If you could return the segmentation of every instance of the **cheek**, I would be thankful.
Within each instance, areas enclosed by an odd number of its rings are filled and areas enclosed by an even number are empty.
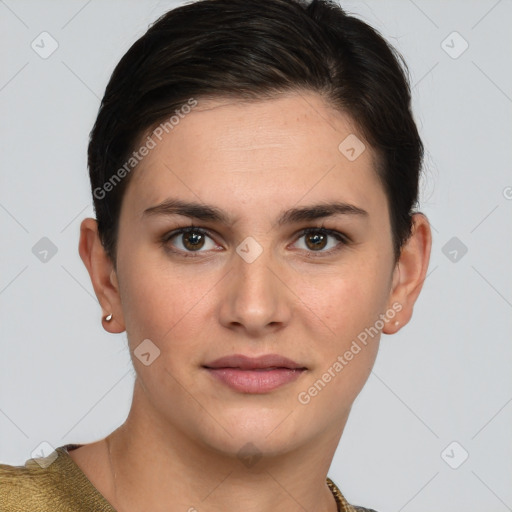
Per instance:
[[[164,338],[169,338],[174,330],[183,322],[187,323],[191,314],[209,288],[206,280],[190,279],[190,272],[187,276],[181,275],[179,266],[174,266],[160,256],[156,259],[154,250],[150,255],[148,251],[132,251],[129,258],[124,258],[119,269],[120,275],[120,289],[127,334],[132,345],[136,345],[137,341],[147,338],[154,340],[157,345],[162,342]]]
[[[318,382],[317,387],[322,388],[324,383],[329,389],[320,401],[333,399],[343,403],[350,403],[357,395],[369,376],[377,355],[380,336],[380,328],[379,315],[384,312],[387,296],[387,281],[385,271],[379,269],[373,264],[366,264],[340,273],[325,282],[325,287],[310,288],[303,301],[313,305],[312,309],[320,319],[328,336],[323,336],[316,342],[316,352],[322,356],[318,358],[319,363],[308,384]]]
[[[356,336],[362,330],[374,324],[386,303],[387,299],[387,283],[385,273],[371,264],[351,266],[323,278],[321,287],[316,283],[309,281],[301,298],[323,322],[331,336],[341,341]]]
[[[123,271],[125,278],[120,282],[126,331],[133,364],[141,383],[148,391],[157,408],[165,408],[168,396],[181,396],[181,382],[183,386],[187,375],[183,373],[183,364],[192,366],[200,355],[201,332],[205,330],[204,319],[207,302],[203,299],[208,289],[208,283],[196,279],[188,287],[186,279],[174,270],[164,269],[158,264],[152,265],[148,256],[139,258],[132,254],[129,262],[125,258]],[[138,354],[149,352],[153,362],[146,366]],[[156,348],[144,341],[150,339]],[[186,389],[191,389],[191,384],[187,382]]]

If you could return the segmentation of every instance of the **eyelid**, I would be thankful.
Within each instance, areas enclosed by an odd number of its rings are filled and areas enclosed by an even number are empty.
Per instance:
[[[167,243],[174,238],[180,235],[185,234],[191,232],[198,233],[209,237],[216,243],[214,237],[209,230],[200,227],[195,225],[182,226],[184,227],[177,228],[165,234],[161,237],[161,244],[167,248],[170,252],[181,255],[185,257],[196,257],[208,251],[184,251],[180,249],[174,248],[168,248]]]
[[[333,229],[329,229],[322,226],[317,227],[313,226],[302,229],[296,236],[296,240],[297,240],[311,233],[319,232],[337,239],[339,243],[333,248],[326,251],[322,250],[318,251],[306,251],[304,255],[308,258],[316,258],[327,257],[337,253],[345,246],[349,245],[351,243],[351,239],[343,233]]]
[[[296,236],[300,237],[310,233],[318,232],[322,232],[335,238],[339,238],[342,242],[349,243],[352,241],[349,236],[339,231],[334,229],[330,229],[322,226],[314,226],[312,227],[303,228]]]
[[[337,252],[344,246],[349,245],[353,241],[345,234],[337,230],[325,228],[322,224],[322,226],[310,226],[302,229],[294,235],[294,243],[302,237],[311,233],[316,233],[321,232],[326,235],[335,238],[339,242],[336,247],[327,251],[306,251],[306,257],[319,257],[331,255]],[[166,245],[170,240],[179,235],[194,232],[210,237],[216,244],[215,238],[209,230],[196,225],[187,225],[173,230],[163,235],[161,238],[162,245]],[[173,248],[169,251],[188,257],[195,257],[210,251],[184,251],[180,249]]]

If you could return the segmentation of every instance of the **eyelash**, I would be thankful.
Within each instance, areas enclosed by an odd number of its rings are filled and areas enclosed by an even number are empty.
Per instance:
[[[307,235],[315,233],[320,233],[324,235],[328,235],[336,239],[340,242],[336,247],[327,251],[307,251],[306,257],[311,258],[316,258],[331,255],[341,250],[343,246],[349,245],[350,240],[347,236],[340,232],[322,227],[313,227],[303,229],[298,235],[297,240]],[[166,250],[184,257],[201,257],[200,253],[206,251],[183,251],[180,249],[174,249],[167,245],[169,241],[179,235],[191,233],[196,233],[213,238],[209,232],[201,227],[192,225],[174,230],[164,235],[161,239],[161,243],[165,246]]]

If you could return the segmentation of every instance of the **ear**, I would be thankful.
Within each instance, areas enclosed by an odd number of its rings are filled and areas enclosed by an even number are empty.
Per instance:
[[[105,330],[111,333],[122,333],[125,329],[125,325],[122,310],[117,275],[112,262],[105,251],[100,239],[96,219],[90,218],[86,218],[81,223],[80,230],[79,253],[82,260],[87,269],[96,295],[99,301],[103,311],[102,318],[102,324]],[[108,322],[104,319],[108,314],[112,314],[112,320]]]
[[[430,226],[427,217],[421,213],[414,213],[412,220],[413,224],[410,238],[403,247],[398,261],[393,272],[392,285],[388,302],[388,309],[394,304],[397,312],[393,321],[386,323],[382,332],[386,334],[394,334],[403,326],[407,324],[412,316],[414,305],[422,288],[428,268],[430,257],[432,239]],[[402,307],[399,310],[398,304]],[[396,320],[399,324],[395,325]]]

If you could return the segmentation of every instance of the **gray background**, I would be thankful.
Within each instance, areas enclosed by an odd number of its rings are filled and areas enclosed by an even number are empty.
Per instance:
[[[381,31],[403,54],[410,67],[416,118],[427,150],[420,208],[432,222],[434,238],[429,272],[411,323],[394,336],[383,335],[380,352],[372,375],[355,404],[329,474],[352,503],[371,506],[380,511],[512,511],[512,420],[511,343],[512,273],[511,269],[512,197],[511,148],[512,136],[512,70],[510,65],[512,6],[511,1],[401,1],[341,2],[344,7]],[[110,335],[101,328],[99,306],[77,250],[80,220],[93,215],[86,165],[87,142],[104,89],[116,62],[153,20],[178,3],[158,1],[5,1],[0,1],[3,60],[0,69],[1,146],[0,219],[1,252],[0,283],[0,462],[21,465],[43,441],[57,446],[70,442],[86,443],[104,437],[124,421],[130,405],[133,377],[125,335]],[[58,250],[42,261],[36,256],[48,237]],[[59,47],[45,59],[30,46],[34,40],[39,52],[50,51],[52,40],[39,34],[47,31]]]

